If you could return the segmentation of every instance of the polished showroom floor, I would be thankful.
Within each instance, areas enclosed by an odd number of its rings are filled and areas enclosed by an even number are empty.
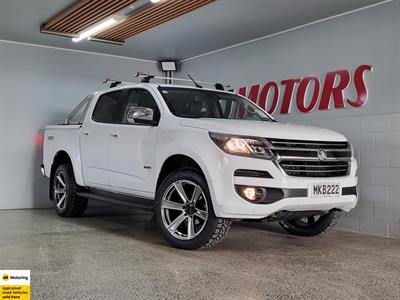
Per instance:
[[[317,238],[300,238],[287,235],[275,226],[240,222],[235,223],[226,240],[218,247],[197,251],[184,251],[170,248],[159,234],[149,215],[139,211],[104,206],[90,208],[83,218],[77,219],[64,219],[57,217],[51,209],[0,211],[0,269],[30,269],[32,273],[32,299],[235,299],[400,299],[400,241],[336,231]]]

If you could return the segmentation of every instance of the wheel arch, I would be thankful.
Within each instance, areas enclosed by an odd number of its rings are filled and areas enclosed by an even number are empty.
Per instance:
[[[177,170],[183,169],[187,169],[192,170],[196,172],[205,178],[208,185],[207,176],[200,165],[196,160],[189,156],[184,154],[174,154],[165,159],[158,173],[156,185],[156,192],[164,179],[170,174]]]
[[[54,198],[53,191],[53,186],[54,174],[57,169],[60,165],[66,163],[71,163],[72,167],[73,165],[73,164],[72,160],[70,156],[66,151],[62,150],[60,150],[55,154],[51,167],[50,175],[49,192],[49,197],[52,202]]]

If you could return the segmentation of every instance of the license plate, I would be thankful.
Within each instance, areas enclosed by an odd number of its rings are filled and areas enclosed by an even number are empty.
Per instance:
[[[341,188],[340,184],[336,183],[318,183],[314,184],[311,184],[309,190],[309,195],[312,197],[339,197],[341,194]]]

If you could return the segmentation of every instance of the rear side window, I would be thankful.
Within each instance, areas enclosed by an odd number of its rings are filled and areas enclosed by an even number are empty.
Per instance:
[[[112,92],[101,95],[97,103],[93,113],[93,119],[98,122],[105,123],[120,123],[121,119],[122,112],[123,106],[122,100],[120,96],[121,94],[121,90]]]
[[[78,125],[82,124],[84,118],[89,104],[92,98],[92,96],[90,95],[84,99],[68,116],[65,124],[70,125]]]

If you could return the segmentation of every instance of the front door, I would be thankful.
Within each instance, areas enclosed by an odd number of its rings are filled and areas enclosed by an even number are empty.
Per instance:
[[[127,117],[129,108],[136,107],[145,107],[153,109],[155,120],[160,120],[160,111],[154,97],[149,90],[143,88],[125,89],[122,94],[125,99],[125,103],[120,124],[114,126],[115,131],[114,136],[109,145],[109,170],[110,186],[118,191],[132,193],[142,196],[154,197],[154,185],[155,179],[154,166],[156,151],[156,143],[158,131],[158,126],[138,124],[128,124]]]

